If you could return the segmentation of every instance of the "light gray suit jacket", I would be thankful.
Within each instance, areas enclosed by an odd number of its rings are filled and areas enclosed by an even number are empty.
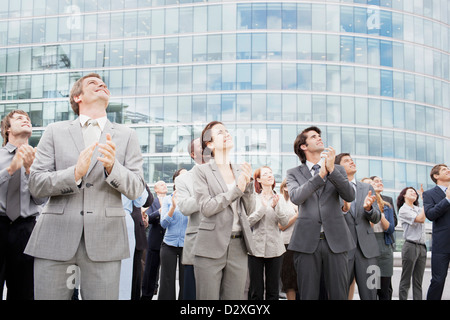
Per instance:
[[[234,210],[231,205],[234,200],[238,201],[237,211],[248,253],[253,254],[253,242],[252,235],[247,216],[253,212],[255,207],[255,200],[253,190],[253,182],[248,183],[244,193],[237,186],[229,190],[214,160],[210,160],[209,163],[194,167],[194,193],[200,209],[201,219],[194,247],[194,254],[200,256],[211,258],[218,258],[222,257],[227,249],[231,238],[234,214]],[[240,172],[240,168],[236,165],[232,165],[232,169],[237,182]]]
[[[356,181],[356,197],[354,205],[345,215],[345,219],[355,242],[359,244],[361,251],[366,258],[373,258],[379,256],[380,252],[374,232],[370,222],[375,224],[379,222],[381,218],[381,214],[376,200],[372,205],[372,210],[369,212],[365,211],[363,207],[365,198],[370,190],[372,191],[372,195],[376,195],[373,187],[369,184]],[[349,252],[349,259],[354,256],[354,249]]]
[[[199,206],[194,193],[194,178],[193,169],[184,174],[180,175],[175,179],[175,183],[177,195],[177,205],[180,211],[183,215],[188,216],[188,223],[185,236],[182,257],[182,263],[185,265],[193,265],[194,261],[194,257],[193,248],[201,218],[199,210]]]
[[[116,159],[111,173],[106,176],[103,164],[96,159],[100,154],[97,147],[94,152],[88,173],[84,176],[81,187],[76,186],[74,171],[80,152],[85,148],[79,118],[72,121],[66,121],[50,124],[45,131],[38,145],[35,160],[31,168],[29,187],[32,194],[38,197],[50,197],[33,231],[24,253],[39,258],[62,261],[67,261],[75,255],[83,232],[88,256],[94,261],[112,261],[124,259],[130,256],[124,209],[122,205],[121,194],[132,200],[139,198],[145,187],[142,169],[142,158],[136,132],[128,127],[107,121],[98,143],[106,143],[106,133],[110,133],[113,141],[116,145]]]
[[[320,231],[322,226],[326,239],[331,250],[335,253],[347,252],[356,246],[350,232],[341,209],[340,197],[349,202],[353,201],[355,197],[355,191],[348,180],[347,175],[343,167],[339,165],[335,165],[333,172],[326,177],[326,182],[318,175],[312,176],[306,164],[287,170],[287,182],[289,195],[292,202],[298,206],[299,216],[296,221],[290,243],[288,249],[294,251],[306,253],[314,253],[320,241]]]

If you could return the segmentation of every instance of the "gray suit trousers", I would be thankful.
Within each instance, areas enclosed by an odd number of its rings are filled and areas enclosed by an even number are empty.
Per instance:
[[[297,280],[299,291],[300,300],[319,300],[320,288],[320,279],[323,272],[328,298],[330,300],[347,300],[349,288],[348,275],[348,257],[347,252],[337,253],[332,252],[328,244],[327,240],[324,239],[319,241],[317,249],[312,253],[294,252],[294,264],[297,275]]]
[[[369,278],[373,275],[370,271],[369,267],[377,265],[377,258],[366,258],[361,251],[359,244],[355,251],[353,257],[349,259],[349,287],[355,278],[358,288],[358,292],[361,300],[376,300],[377,296],[377,290],[376,286],[372,286]]]
[[[240,300],[244,299],[245,284],[247,279],[248,261],[248,257],[246,245],[243,238],[231,239],[228,247],[224,255],[219,258],[212,258],[197,256],[194,257],[194,270],[196,282],[196,296],[197,300]]]
[[[121,260],[103,262],[93,261],[87,256],[84,239],[84,236],[82,236],[79,246],[74,257],[67,261],[58,261],[39,258],[35,258],[34,266],[35,300],[70,300],[72,296],[74,287],[79,283],[81,288],[81,297],[85,300],[117,300],[119,297],[119,283],[121,264]],[[79,272],[80,268],[84,273]],[[79,265],[79,268],[74,267]]]

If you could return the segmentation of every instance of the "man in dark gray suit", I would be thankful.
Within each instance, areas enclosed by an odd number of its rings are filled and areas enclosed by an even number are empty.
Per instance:
[[[379,247],[372,227],[370,223],[377,224],[381,218],[381,213],[377,205],[375,191],[371,185],[369,184],[356,181],[355,176],[357,169],[349,153],[342,153],[336,156],[335,163],[344,166],[348,179],[354,188],[356,193],[356,199],[350,203],[343,200],[343,212],[345,212],[345,219],[355,242],[357,244],[356,248],[348,252],[349,266],[349,286],[354,278],[358,286],[358,290],[361,300],[376,300],[377,289],[375,284],[370,281],[373,272],[369,268],[377,265],[377,257],[380,253]]]
[[[299,293],[300,299],[314,300],[319,298],[320,286],[320,278],[323,271],[325,284],[329,299],[335,300],[340,299],[345,301],[348,297],[348,269],[347,252],[356,247],[341,209],[340,198],[350,203],[355,197],[355,191],[348,181],[346,173],[342,166],[334,164],[335,158],[335,151],[332,147],[324,148],[321,136],[321,130],[316,127],[309,127],[301,132],[297,137],[294,144],[294,150],[303,164],[287,171],[287,177],[288,191],[292,202],[299,206],[299,216],[296,222],[288,249],[294,251],[294,261],[297,274]]]

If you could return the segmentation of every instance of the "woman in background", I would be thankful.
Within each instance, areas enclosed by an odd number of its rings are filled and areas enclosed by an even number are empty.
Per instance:
[[[160,223],[162,228],[166,229],[164,237],[161,245],[160,254],[160,291],[158,296],[158,300],[176,300],[176,270],[178,261],[179,281],[180,290],[178,299],[182,301],[183,297],[184,271],[182,261],[181,262],[184,243],[184,239],[188,221],[188,217],[183,215],[179,210],[176,204],[176,188],[174,184],[174,192],[164,198],[161,208],[161,218]],[[173,176],[173,183],[177,176],[186,172],[186,169],[178,169]]]
[[[256,197],[256,204],[255,211],[248,217],[250,225],[252,228],[255,247],[253,254],[248,256],[248,263],[250,280],[249,295],[249,300],[264,300],[264,290],[266,300],[278,300],[279,296],[279,287],[282,262],[282,255],[286,251],[281,232],[277,224],[285,226],[289,223],[289,218],[283,206],[279,201],[279,197],[274,190],[276,183],[273,173],[270,167],[264,166],[255,170],[254,178]]]
[[[380,255],[377,259],[380,270],[380,289],[377,290],[377,295],[379,300],[391,300],[390,288],[391,280],[393,273],[393,251],[395,244],[393,234],[395,230],[394,215],[394,211],[390,204],[382,199],[381,194],[383,187],[382,180],[377,176],[371,177],[373,189],[375,190],[377,203],[381,212],[381,221],[373,225],[374,232],[380,249]]]
[[[419,207],[419,193],[412,187],[407,187],[401,191],[397,199],[398,217],[403,229],[403,237],[405,241],[402,247],[402,272],[399,287],[399,300],[407,300],[412,277],[413,289],[413,300],[422,300],[422,283],[426,262],[427,249],[425,243],[425,228],[424,223],[426,219],[424,209]],[[421,188],[421,195],[423,192],[423,188]]]

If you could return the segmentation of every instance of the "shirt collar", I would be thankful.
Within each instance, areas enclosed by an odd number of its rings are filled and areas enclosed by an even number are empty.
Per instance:
[[[9,153],[12,153],[18,148],[12,144],[9,141],[5,146],[5,147]]]
[[[447,189],[447,187],[439,185],[436,185],[441,188],[441,190],[445,193]]]
[[[96,119],[101,130],[102,132],[106,124],[107,120],[107,116],[105,116]],[[88,120],[91,119],[90,117],[80,113],[79,118],[81,126],[82,128]]]
[[[312,169],[312,168],[315,164],[307,160],[306,159],[306,164],[310,172]],[[320,167],[321,165],[322,167],[323,161],[322,157],[321,160],[317,163]]]

